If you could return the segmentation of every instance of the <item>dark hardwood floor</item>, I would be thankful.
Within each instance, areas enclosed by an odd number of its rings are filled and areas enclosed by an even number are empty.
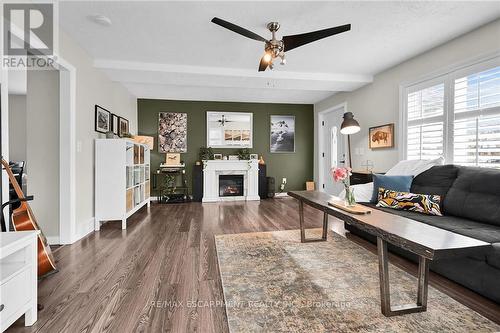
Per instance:
[[[133,332],[137,331],[158,332],[212,332],[219,333],[228,331],[213,236],[219,234],[298,229],[297,202],[289,198],[244,203],[201,204],[197,203],[165,205],[153,204],[149,209],[144,208],[129,220],[128,229],[122,231],[118,222],[105,223],[100,232],[94,233],[72,245],[60,247],[54,252],[60,272],[48,277],[39,283],[39,301],[45,308],[39,312],[37,322],[34,326],[25,328],[21,319],[6,332]],[[500,306],[481,297],[437,275],[431,274],[431,284],[487,317],[500,323]],[[317,211],[306,207],[306,227],[321,227],[322,215]],[[416,265],[392,255],[391,262],[412,273],[416,273]],[[342,234],[343,224],[330,217],[330,228]],[[373,251],[375,246],[351,235],[350,238]]]

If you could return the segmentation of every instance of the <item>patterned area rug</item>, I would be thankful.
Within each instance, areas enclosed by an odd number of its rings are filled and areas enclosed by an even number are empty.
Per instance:
[[[339,235],[329,232],[328,242],[301,244],[298,230],[216,236],[216,245],[230,331],[234,333],[239,332],[449,332],[491,332],[500,331],[499,326],[433,288],[429,286],[428,311],[389,318],[382,315],[380,311],[378,260],[376,255]],[[417,282],[416,278],[390,264],[391,291],[392,305],[415,303]],[[308,237],[320,237],[320,229],[308,230]]]

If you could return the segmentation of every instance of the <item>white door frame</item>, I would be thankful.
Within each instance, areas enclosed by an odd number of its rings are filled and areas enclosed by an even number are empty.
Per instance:
[[[59,226],[59,238],[51,243],[68,244],[72,243],[78,239],[76,232],[76,156],[75,148],[76,146],[76,68],[62,58],[56,56],[55,68],[59,71],[60,79],[59,90],[60,88],[60,101],[59,105],[60,109],[60,141],[59,145],[60,155],[60,160],[59,164],[60,174],[59,178],[60,182],[59,189],[60,197]],[[0,69],[1,87],[2,126],[1,130],[2,140],[2,149],[3,155],[8,161],[9,155],[8,94],[8,71],[4,69]],[[2,196],[4,200],[9,196],[8,186],[2,186]],[[6,173],[2,171],[2,184],[8,184],[8,179]]]
[[[60,142],[59,140],[60,163],[59,168],[60,172],[59,179],[60,183],[59,188],[60,200],[59,217],[59,244],[70,244],[74,242],[79,238],[76,232],[76,128],[76,68],[61,57],[56,57],[56,63],[55,67],[59,70],[60,126]]]
[[[318,132],[317,130],[318,139],[317,137],[318,147],[317,153],[318,173],[318,191],[324,192],[323,184],[325,183],[324,174],[324,166],[322,153],[324,152],[324,129],[322,125],[326,115],[330,113],[339,111],[340,109],[344,109],[344,113],[347,112],[347,101],[322,111],[318,112],[317,123]],[[344,151],[346,155],[346,165],[348,165],[347,146],[347,140],[344,140]]]
[[[1,67],[0,68],[0,83],[1,105],[1,127],[0,132],[2,145],[2,149],[1,149],[3,157],[8,161],[9,155],[9,144],[8,140],[9,136],[8,128],[9,123],[8,114],[8,71]],[[1,173],[1,182],[2,200],[7,202],[9,195],[9,180],[6,172],[0,167]],[[7,209],[3,212],[4,214],[5,221],[8,221]]]

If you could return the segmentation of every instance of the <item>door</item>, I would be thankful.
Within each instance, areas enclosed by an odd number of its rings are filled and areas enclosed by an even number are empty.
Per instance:
[[[346,167],[345,143],[346,137],[340,133],[340,127],[343,119],[344,107],[336,109],[323,115],[322,128],[322,133],[321,137],[322,141],[322,149],[321,158],[323,177],[322,176],[323,184],[320,185],[326,193],[333,195],[337,195],[342,191],[343,187],[342,183],[335,183],[330,174],[331,167]]]

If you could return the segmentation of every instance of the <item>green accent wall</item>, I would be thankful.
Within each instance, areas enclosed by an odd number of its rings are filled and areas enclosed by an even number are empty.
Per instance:
[[[305,189],[305,182],[313,180],[313,160],[314,134],[313,130],[314,124],[313,105],[292,104],[254,103],[224,102],[190,101],[143,99],[138,99],[138,135],[154,136],[155,140],[154,149],[151,154],[151,168],[152,172],[157,170],[161,162],[165,162],[165,153],[158,153],[158,112],[176,112],[188,114],[188,135],[187,140],[188,152],[181,154],[181,160],[185,162],[188,183],[191,188],[192,181],[192,167],[198,159],[200,147],[206,146],[206,111],[247,112],[253,112],[253,147],[249,152],[262,155],[267,165],[267,176],[275,177],[277,192],[283,177],[287,178],[287,184],[285,190],[300,190]],[[295,115],[295,153],[270,153],[269,143],[270,139],[270,115]],[[226,155],[236,154],[238,149],[214,149],[214,152]]]

